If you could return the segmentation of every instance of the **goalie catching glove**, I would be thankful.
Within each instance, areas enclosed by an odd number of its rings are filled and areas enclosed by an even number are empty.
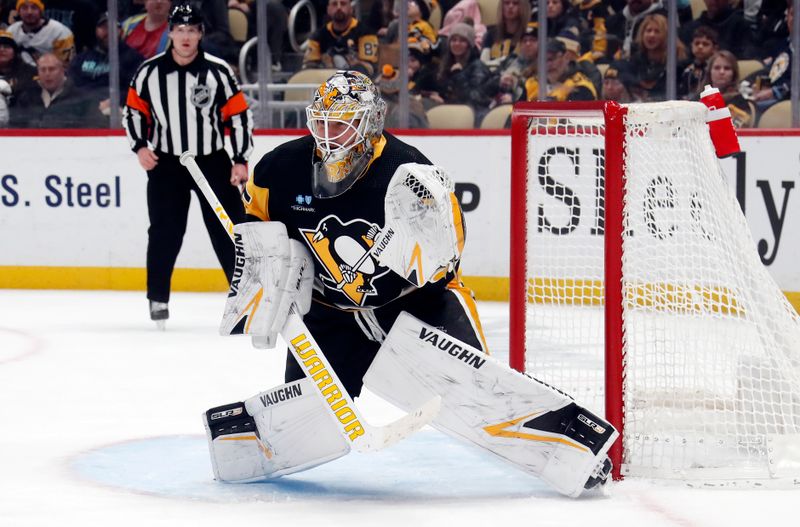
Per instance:
[[[437,281],[456,268],[464,248],[464,229],[463,216],[454,192],[454,181],[440,166],[406,163],[398,167],[388,186],[385,201],[385,226],[377,236],[371,251],[380,265],[390,269],[418,287]]]
[[[313,263],[309,252],[299,241],[289,239],[285,226],[282,222],[270,221],[238,224],[234,228],[234,239],[236,259],[234,272],[220,330],[221,335],[245,334],[253,336],[253,345],[258,348],[271,348],[276,345],[277,335],[281,330],[293,305],[301,316],[310,310],[313,279]]]

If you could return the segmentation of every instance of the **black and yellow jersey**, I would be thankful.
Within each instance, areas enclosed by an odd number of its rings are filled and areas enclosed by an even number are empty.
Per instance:
[[[563,102],[564,101],[589,101],[598,99],[597,91],[594,85],[587,76],[580,72],[574,71],[564,81],[555,86],[551,87],[547,94],[547,100]],[[528,101],[535,101],[538,97],[538,81],[536,77],[531,77],[525,80],[526,97]]]
[[[356,270],[356,280],[344,284],[342,266],[354,266],[374,242],[367,235],[374,226],[384,227],[384,203],[387,187],[398,166],[407,163],[432,164],[429,160],[415,148],[385,132],[375,148],[375,155],[365,174],[346,192],[336,197],[324,199],[314,197],[312,191],[312,167],[316,150],[313,138],[308,136],[287,142],[265,155],[257,164],[243,196],[249,220],[280,221],[286,225],[289,237],[302,242],[311,252],[315,261],[314,300],[343,309],[370,309],[384,305],[416,289],[405,278],[379,265],[371,256]],[[422,288],[445,287],[455,276],[451,272],[441,280]]]
[[[481,55],[481,59],[485,62],[503,60],[513,53],[519,55],[519,42],[513,43],[513,35],[505,35],[498,41],[494,31],[488,31],[484,38]]]
[[[430,52],[431,48],[437,43],[438,37],[438,33],[434,27],[425,20],[421,20],[409,23],[408,30],[408,38],[409,44],[419,44],[425,53]]]
[[[756,111],[754,103],[746,99],[738,92],[734,92],[733,94],[724,96],[724,100],[731,114],[731,118],[735,128],[749,128],[754,126]]]
[[[548,93],[548,99],[558,101],[588,101],[597,99],[597,92],[593,83],[583,73],[575,71],[561,83]]]
[[[591,29],[587,32],[591,34],[592,41],[591,46],[591,56],[594,61],[605,56],[608,50],[608,46],[606,22],[608,15],[608,8],[602,0],[575,0],[574,3],[578,10],[579,16],[584,20],[586,25]]]
[[[341,33],[335,32],[332,21],[320,28],[309,38],[303,61],[303,67],[331,67],[325,62],[326,56],[337,55],[353,56],[363,63],[374,66],[378,61],[378,37],[374,32],[356,19],[352,18],[346,30]]]

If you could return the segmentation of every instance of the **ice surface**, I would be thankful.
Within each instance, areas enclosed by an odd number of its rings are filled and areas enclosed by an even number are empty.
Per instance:
[[[0,526],[207,526],[234,525],[339,526],[587,526],[709,526],[796,525],[792,518],[799,491],[694,489],[637,479],[614,484],[602,495],[573,500],[559,496],[543,484],[496,459],[427,428],[407,440],[376,454],[351,454],[332,463],[270,483],[242,485],[219,484],[212,480],[200,415],[208,407],[243,399],[282,381],[284,353],[251,349],[248,339],[216,335],[225,297],[221,294],[174,294],[166,332],[158,332],[149,318],[143,293],[1,290],[0,301]],[[507,304],[480,303],[483,325],[495,356],[507,356]],[[356,402],[374,423],[396,417],[396,411],[369,393]]]

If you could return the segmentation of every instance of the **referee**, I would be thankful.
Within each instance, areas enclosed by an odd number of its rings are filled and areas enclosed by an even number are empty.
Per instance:
[[[176,5],[169,14],[169,37],[171,42],[166,51],[144,62],[132,78],[122,121],[131,146],[148,175],[147,196],[149,219],[147,258],[147,297],[150,302],[150,317],[162,328],[169,316],[168,307],[171,277],[185,232],[192,190],[200,192],[188,172],[179,163],[179,155],[186,150],[197,154],[196,160],[234,224],[245,220],[239,188],[248,180],[247,159],[252,149],[252,115],[230,67],[222,60],[203,51],[200,43],[203,37],[203,18],[201,12],[190,5]],[[229,282],[234,269],[234,247],[205,199],[200,198],[203,219],[210,236],[212,245]],[[233,161],[225,149],[225,128],[229,129]]]

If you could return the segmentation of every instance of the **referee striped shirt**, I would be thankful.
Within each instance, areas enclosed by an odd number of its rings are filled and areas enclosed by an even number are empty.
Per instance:
[[[134,152],[150,143],[156,151],[178,156],[187,150],[199,155],[208,155],[224,148],[224,128],[231,128],[230,138],[234,163],[246,163],[253,146],[252,134],[253,126],[252,114],[229,65],[222,60],[201,50],[192,62],[185,66],[177,65],[169,49],[144,62],[133,77],[128,92],[123,118],[123,124]]]

